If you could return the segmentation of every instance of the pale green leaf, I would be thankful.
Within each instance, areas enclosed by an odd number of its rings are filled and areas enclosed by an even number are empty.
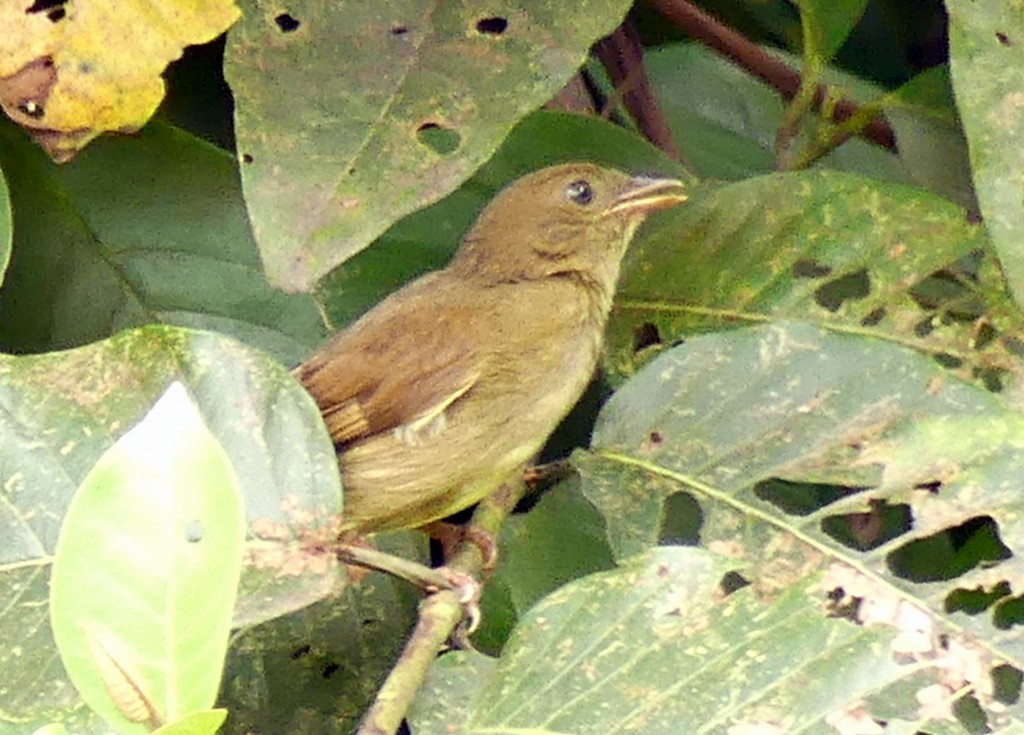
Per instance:
[[[60,531],[51,574],[50,619],[63,664],[84,700],[123,733],[142,732],[215,703],[240,576],[245,535],[245,511],[237,479],[226,452],[210,432],[181,382],[174,382],[146,415],[99,458],[72,498]]]
[[[228,715],[227,710],[221,709],[212,709],[187,713],[175,721],[167,724],[154,731],[153,735],[211,735],[219,730]]]
[[[172,381],[181,380],[195,400],[206,424],[228,454],[244,495],[249,528],[246,561],[236,615],[237,625],[249,625],[305,606],[335,591],[342,582],[332,556],[315,551],[318,543],[329,537],[332,520],[340,510],[340,485],[335,452],[312,398],[274,361],[226,337],[176,328],[155,326],[122,333],[104,342],[66,352],[26,357],[0,357],[0,404],[5,421],[0,424],[0,482],[6,501],[0,505],[0,594],[9,601],[0,614],[0,665],[6,686],[0,689],[0,708],[28,724],[59,720],[80,735],[95,731],[59,663],[50,632],[47,606],[49,569],[60,526],[75,489],[103,453],[140,420]]]

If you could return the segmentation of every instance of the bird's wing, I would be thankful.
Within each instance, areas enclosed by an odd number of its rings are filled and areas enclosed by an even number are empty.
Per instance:
[[[378,308],[343,332],[292,372],[316,400],[335,443],[341,445],[369,436],[394,429],[401,429],[403,437],[412,442],[420,431],[442,426],[446,409],[472,388],[480,376],[483,361],[474,336],[474,309],[442,299],[392,301],[386,309]]]

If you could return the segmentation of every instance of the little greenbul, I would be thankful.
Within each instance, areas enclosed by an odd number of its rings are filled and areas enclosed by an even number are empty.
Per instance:
[[[424,525],[475,504],[525,467],[578,399],[595,371],[624,250],[648,212],[686,201],[686,193],[680,181],[629,176],[621,171],[581,162],[543,169],[511,183],[484,209],[447,268],[427,274],[400,289],[334,337],[293,372],[318,403],[337,448],[344,489],[342,531],[367,532]]]

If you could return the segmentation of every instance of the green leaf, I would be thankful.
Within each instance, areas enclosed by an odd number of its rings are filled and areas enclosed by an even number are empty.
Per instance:
[[[626,171],[656,173],[692,180],[692,176],[639,136],[610,123],[590,116],[543,111],[525,117],[514,129],[494,157],[467,182],[440,202],[400,220],[369,248],[346,262],[323,281],[317,294],[333,324],[344,324],[354,319],[412,277],[445,265],[482,208],[503,187],[519,177],[545,166],[577,160],[587,160],[619,167]]]
[[[688,204],[656,216],[628,253],[609,329],[609,366],[615,374],[629,375],[654,351],[695,333],[781,318],[801,319],[841,333],[871,335],[929,353],[961,374],[997,388],[1016,382],[1023,370],[1017,347],[1024,320],[1003,290],[997,267],[963,263],[973,258],[987,264],[985,232],[948,201],[915,188],[881,183],[850,175],[823,171],[770,175],[716,188],[695,189]]]
[[[83,699],[122,733],[147,732],[190,711],[211,707],[216,697],[239,583],[245,534],[245,515],[241,493],[227,454],[207,428],[182,384],[174,381],[145,417],[101,456],[73,496],[61,528],[51,574],[50,620],[63,664]]]
[[[683,157],[704,177],[735,180],[773,171],[775,139],[784,114],[784,103],[776,91],[704,46],[693,43],[677,43],[658,47],[645,52],[644,60],[655,91]],[[816,167],[854,172],[886,181],[908,182],[908,173],[900,158],[864,140],[852,138],[816,163]],[[829,66],[824,73],[824,81],[836,87],[845,95],[857,100],[871,100],[884,94],[884,88]],[[794,67],[799,65],[800,58],[771,48],[764,50]]]
[[[885,709],[886,732],[912,733],[917,707],[913,694],[938,676],[910,658],[902,660],[893,649],[901,631],[894,624],[859,625],[830,613],[830,581],[812,578],[774,594],[759,594],[752,586],[729,593],[720,584],[739,565],[699,549],[665,547],[628,560],[620,569],[588,576],[549,595],[523,619],[496,665],[478,654],[449,654],[435,665],[409,716],[412,731],[426,735],[449,733],[598,733],[643,732],[651,735],[685,733],[879,732],[851,729],[852,723],[876,724],[869,712]]]
[[[309,290],[319,278],[368,245],[400,217],[433,202],[455,189],[493,153],[518,120],[552,97],[577,70],[592,43],[614,29],[630,5],[622,0],[598,0],[583,6],[560,3],[534,3],[516,8],[473,0],[461,3],[415,0],[384,6],[357,2],[318,3],[307,0],[289,4],[286,14],[278,3],[249,0],[243,20],[230,33],[225,72],[233,88],[244,191],[269,279],[288,291]]]
[[[812,66],[820,66],[832,59],[842,46],[862,16],[867,5],[867,0],[798,0],[803,28],[804,52]]]
[[[154,731],[153,735],[212,735],[219,730],[228,715],[227,710],[221,709],[213,709],[187,713],[175,721],[167,724]]]
[[[344,588],[339,594],[298,611],[248,629],[236,636],[228,659],[220,703],[231,711],[227,729],[230,733],[315,733],[319,735],[350,735],[389,671],[395,664],[409,632],[415,624],[421,592],[406,582],[386,574],[361,572],[366,577]],[[426,563],[430,560],[424,533],[405,532],[375,535],[374,544],[386,552]]]
[[[583,490],[606,518],[617,558],[639,553],[657,541],[663,495],[679,491],[677,471],[707,492],[727,493],[755,510],[775,507],[758,496],[754,483],[771,478],[859,486],[880,482],[879,466],[858,459],[869,444],[874,447],[887,430],[912,416],[943,414],[959,409],[964,415],[1013,417],[997,397],[954,380],[927,358],[894,345],[854,336],[837,335],[802,324],[783,323],[693,338],[659,356],[619,389],[603,409],[593,438],[593,450],[622,456],[609,465],[645,477],[654,467],[664,465],[650,480],[659,487],[626,492],[600,481],[605,493],[588,480]],[[584,467],[605,468],[604,460],[580,454]],[[958,447],[941,444],[948,453],[960,451],[962,436]],[[716,494],[716,502],[734,502]]]
[[[586,495],[605,517],[615,557],[628,560],[658,544],[668,496],[681,492],[699,503],[701,545],[734,558],[739,580],[768,602],[815,588],[822,597],[812,606],[855,619],[865,632],[892,629],[885,645],[864,640],[844,646],[846,660],[863,655],[865,677],[878,684],[864,708],[874,720],[940,720],[951,716],[953,701],[966,692],[983,729],[1020,717],[1019,687],[1024,651],[1019,612],[1021,560],[1011,552],[1024,538],[1018,468],[1024,460],[1024,419],[989,393],[951,378],[925,356],[879,341],[840,336],[793,322],[696,338],[656,358],[607,402],[595,431],[592,451],[577,455]],[[779,655],[788,681],[810,686],[837,675],[826,711],[846,710],[864,696],[848,673],[802,674],[836,651],[828,641],[804,649],[805,636],[792,634]],[[959,537],[978,527],[990,529],[989,548],[965,565],[906,566],[904,559],[926,556],[947,533]],[[752,701],[743,688],[755,677],[778,674],[768,658],[757,655],[752,674],[734,677],[707,675],[722,702]],[[686,650],[701,650],[707,665],[718,665],[702,636],[705,625],[692,622],[694,633]],[[558,629],[544,609],[545,632],[574,642],[578,628]],[[754,631],[775,632],[764,612],[750,611]],[[788,714],[816,698],[811,693],[795,702],[787,699],[774,710]],[[694,706],[711,724],[723,717],[712,703]],[[725,613],[705,616],[709,635],[718,636]],[[539,719],[557,726],[551,709],[538,704]],[[895,529],[885,526],[885,517],[896,510],[904,519]],[[1004,688],[992,685],[1009,670],[1016,683]],[[884,692],[884,669],[892,664],[892,691]],[[799,489],[809,491],[809,504],[795,504]],[[985,604],[967,604],[970,595],[986,597]],[[600,612],[602,619],[617,620],[613,609]],[[552,672],[533,674],[550,683]]]
[[[287,296],[271,288],[264,278],[244,210],[236,167],[228,154],[176,129],[154,123],[135,136],[99,139],[69,165],[57,167],[25,137],[6,124],[0,125],[0,163],[10,184],[16,230],[14,255],[0,299],[0,341],[6,350],[23,353],[67,348],[102,339],[122,329],[155,322],[220,331],[265,350],[287,364],[293,364],[323,338],[324,330],[314,301],[307,297]]]
[[[61,720],[75,733],[95,732],[56,657],[47,619],[48,577],[59,529],[76,487],[106,450],[147,412],[169,383],[179,379],[194,397],[207,426],[227,452],[243,491],[249,528],[246,559],[235,621],[241,627],[302,607],[335,591],[342,582],[332,555],[317,552],[340,510],[340,484],[334,449],[313,400],[277,362],[226,337],[170,327],[154,326],[122,333],[102,343],[62,353],[25,357],[0,357],[0,405],[5,418],[0,428],[0,481],[5,501],[0,507],[0,595],[11,602],[0,614],[0,665],[6,685],[0,693],[0,709],[27,724]]]
[[[586,574],[612,568],[613,561],[605,536],[606,531],[603,519],[581,493],[577,479],[570,479],[548,492],[530,512],[520,516],[514,516],[503,526],[500,549],[501,564],[496,571],[496,581],[508,587],[517,612],[522,614],[546,594],[569,582]]]
[[[949,73],[948,64],[931,68],[919,74],[886,98],[884,102],[885,113],[895,132],[900,159],[917,185],[944,196],[974,212],[978,207],[974,194],[967,143],[956,110]]]
[[[1024,187],[1024,10],[1011,3],[976,3],[965,0],[949,0],[946,4],[950,19],[950,65],[956,100],[969,146],[975,189],[985,223],[1004,268],[1010,289],[1019,303],[1024,298],[1024,201],[1019,194]]]
[[[605,516],[614,553],[620,560],[658,544],[666,497],[682,492],[700,503],[700,544],[743,562],[742,575],[760,590],[791,589],[824,570],[859,621],[889,623],[901,604],[911,604],[924,638],[905,644],[928,646],[943,635],[952,640],[948,662],[957,671],[940,699],[951,697],[962,686],[971,688],[982,717],[994,725],[1007,706],[1019,717],[1017,694],[994,691],[991,682],[1003,665],[1024,668],[1024,648],[1017,610],[1022,561],[1010,552],[1024,539],[1017,467],[1024,461],[1024,419],[991,394],[952,378],[927,358],[895,345],[820,330],[808,325],[782,323],[730,333],[700,336],[658,357],[616,393],[601,413],[590,452],[577,454],[585,494]],[[926,558],[937,540],[973,533],[982,552],[958,568]],[[810,503],[794,503],[793,489],[811,492]],[[987,596],[985,605],[970,607],[965,600],[970,594]],[[904,519],[894,527],[885,523],[892,511]],[[929,648],[926,661],[942,654]],[[989,529],[987,542],[975,529]],[[916,554],[917,568],[906,564]]]

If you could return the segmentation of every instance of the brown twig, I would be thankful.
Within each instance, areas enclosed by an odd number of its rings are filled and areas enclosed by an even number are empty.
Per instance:
[[[691,37],[730,59],[739,66],[771,86],[788,102],[796,96],[801,87],[801,75],[788,65],[772,56],[737,32],[709,15],[686,0],[648,0],[652,7]],[[860,132],[860,136],[892,151],[896,150],[895,134],[887,121],[880,114],[866,124]],[[832,122],[841,123],[855,116],[861,108],[851,100],[841,99],[834,104]],[[814,93],[813,108],[819,110],[829,94],[826,85],[818,85]]]
[[[612,34],[599,42],[595,47],[598,58],[606,69],[623,104],[645,137],[677,162],[681,157],[664,114],[653,92],[644,66],[642,44],[633,22],[628,18]]]
[[[437,656],[452,637],[463,618],[464,601],[456,589],[442,589],[426,598],[421,604],[418,622],[401,655],[377,694],[374,702],[365,714],[357,735],[393,735],[397,730]],[[455,575],[479,578],[486,561],[479,545],[470,539],[474,532],[496,535],[507,515],[512,512],[525,490],[525,485],[521,482],[507,485],[480,503],[467,528],[467,540],[460,545],[457,552],[445,568]]]

